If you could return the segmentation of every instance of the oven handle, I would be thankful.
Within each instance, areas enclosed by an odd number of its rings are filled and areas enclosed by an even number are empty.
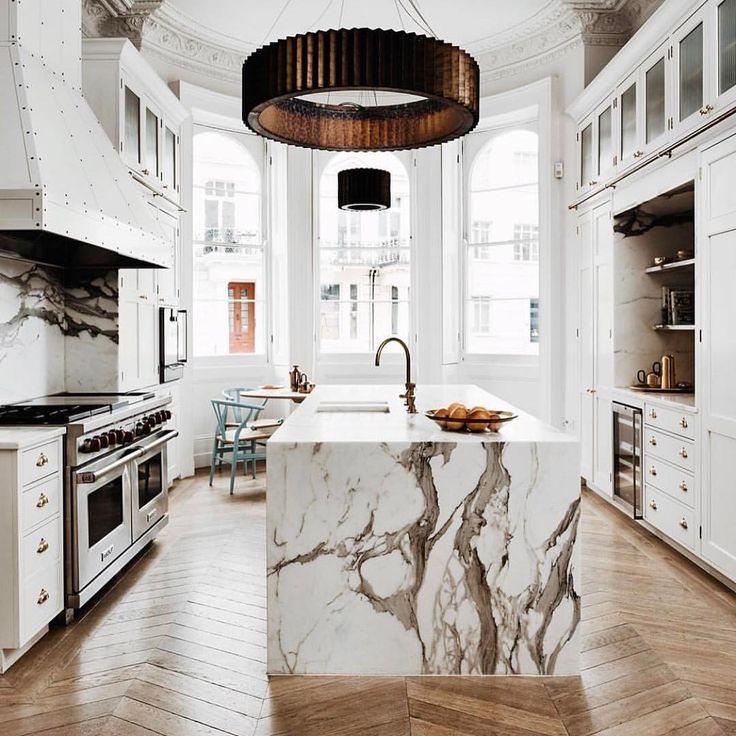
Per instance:
[[[132,460],[137,458],[144,454],[144,449],[138,448],[98,471],[83,471],[75,474],[75,479],[77,484],[83,484],[94,483],[119,468],[127,464]]]
[[[170,430],[159,437],[152,442],[142,447],[142,454],[148,454],[152,450],[169,441],[177,437],[179,434],[178,430]],[[141,455],[135,455],[136,459]]]

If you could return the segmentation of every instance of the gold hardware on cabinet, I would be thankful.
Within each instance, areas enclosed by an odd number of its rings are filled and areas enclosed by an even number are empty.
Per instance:
[[[48,464],[49,460],[47,456],[42,452],[41,452],[38,457],[36,461],[36,466],[38,467],[42,467]]]
[[[649,507],[653,510],[657,510],[657,505],[655,501],[653,499],[651,502],[650,500]]]
[[[685,481],[681,481],[681,482],[679,485],[679,487],[681,491],[686,492],[688,491],[688,487]]]
[[[151,173],[150,172],[147,168],[143,168],[145,169],[142,169],[142,173],[147,176]]]
[[[685,447],[681,448],[679,452],[680,456],[684,459],[688,457],[688,453]]]
[[[655,409],[651,409],[649,413],[649,415],[651,419],[655,419],[657,418],[657,414]]]
[[[688,524],[687,520],[683,517],[684,518],[681,518],[679,522],[679,526],[684,529],[688,529]]]
[[[36,505],[37,508],[42,508],[49,504],[49,499],[45,494],[41,493],[37,502]]]
[[[596,180],[592,180],[588,182],[588,186],[594,186],[598,183],[597,182]]]
[[[37,552],[38,554],[42,554],[43,553],[49,549],[49,543],[43,538],[42,537],[37,548]]]
[[[684,417],[682,417],[679,423],[682,428],[686,428],[688,427],[688,423],[686,418]]]
[[[638,150],[634,152],[633,155],[634,158],[638,158],[644,155],[644,152],[640,150]]]
[[[655,446],[657,445],[657,441],[655,437],[653,436],[651,436],[649,440],[649,444],[653,446]]]
[[[38,605],[42,605],[48,601],[50,596],[49,595],[49,594],[46,590],[42,588],[40,592],[38,597],[37,602]]]
[[[655,476],[657,475],[656,467],[655,466],[651,466],[649,470],[650,475]]]

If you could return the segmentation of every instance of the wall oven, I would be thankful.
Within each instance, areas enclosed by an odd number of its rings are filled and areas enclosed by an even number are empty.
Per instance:
[[[613,402],[613,489],[614,499],[628,510],[635,519],[643,518],[642,451],[642,412],[640,408]]]
[[[184,366],[188,358],[187,335],[187,311],[162,306],[159,310],[159,371],[161,383],[178,380],[182,377]]]

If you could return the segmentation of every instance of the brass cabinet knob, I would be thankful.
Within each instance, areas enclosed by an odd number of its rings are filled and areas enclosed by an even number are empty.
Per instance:
[[[42,605],[48,601],[50,596],[49,595],[49,594],[46,590],[42,588],[40,592],[38,597],[37,602],[38,605]]]
[[[681,482],[679,485],[679,487],[682,492],[686,492],[688,491],[688,487],[685,481],[681,481]]]
[[[36,505],[37,508],[42,508],[46,506],[50,503],[49,498],[43,493],[41,493],[37,502]]]
[[[649,440],[649,444],[653,446],[655,446],[657,445],[657,441],[655,437],[653,436],[651,436]]]
[[[680,449],[679,453],[682,458],[686,458],[688,457],[688,453],[686,447],[685,449],[684,447]]]
[[[592,180],[588,182],[588,186],[594,186],[598,183],[597,182],[596,180]]]
[[[651,466],[649,469],[649,471],[650,475],[655,476],[657,475],[657,471],[655,466]]]
[[[650,418],[655,419],[657,418],[657,414],[655,409],[651,409],[649,413]]]
[[[633,157],[636,158],[643,156],[643,151],[639,150],[638,150],[633,153]]]
[[[142,170],[142,174],[148,176],[150,173],[149,169],[145,168],[143,169]]]
[[[49,549],[49,543],[43,538],[42,537],[37,548],[37,552],[38,554],[42,554],[43,553]]]
[[[686,418],[687,417],[682,417],[679,423],[682,428],[687,428],[688,426],[688,422]]]
[[[36,461],[36,466],[38,467],[42,467],[48,464],[49,460],[49,458],[42,452],[41,452],[38,457]]]
[[[687,520],[683,517],[684,518],[681,518],[679,522],[679,526],[683,529],[687,530],[688,528],[688,524]]]
[[[656,501],[652,500],[651,502],[650,500],[649,507],[653,510],[657,510],[657,506]]]

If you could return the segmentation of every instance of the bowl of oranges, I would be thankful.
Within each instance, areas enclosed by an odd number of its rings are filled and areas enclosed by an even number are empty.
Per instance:
[[[467,431],[472,432],[498,432],[502,427],[504,423],[511,421],[519,416],[512,412],[485,408],[480,406],[469,408],[464,404],[456,402],[446,407],[426,411],[425,416],[433,420],[442,430],[461,432]]]

